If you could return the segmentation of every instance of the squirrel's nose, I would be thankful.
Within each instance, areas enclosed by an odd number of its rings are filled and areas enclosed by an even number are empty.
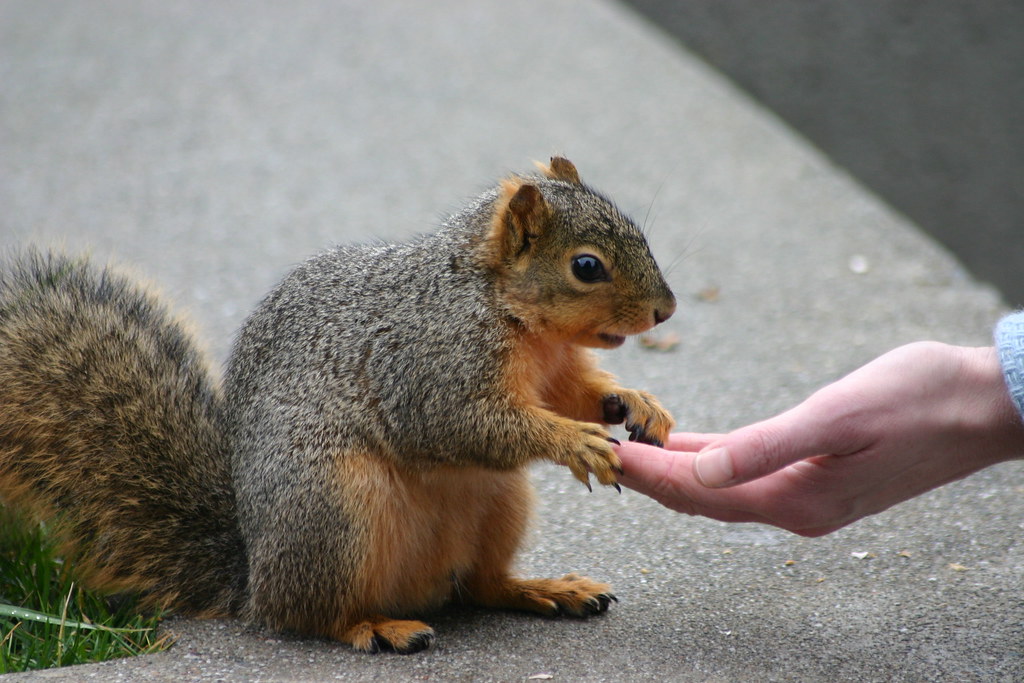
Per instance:
[[[659,324],[669,319],[675,311],[676,307],[675,301],[671,300],[661,307],[654,310],[654,314],[655,324]]]

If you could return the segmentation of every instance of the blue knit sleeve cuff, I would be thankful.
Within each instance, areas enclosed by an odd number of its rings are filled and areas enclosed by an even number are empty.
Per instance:
[[[1009,315],[1000,320],[995,329],[995,341],[998,351],[1006,383],[1012,398],[1019,412],[1024,420],[1024,310]]]

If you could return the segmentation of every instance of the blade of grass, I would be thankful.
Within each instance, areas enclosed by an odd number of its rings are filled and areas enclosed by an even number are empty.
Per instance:
[[[0,603],[0,615],[15,619],[32,621],[60,626],[66,625],[75,628],[89,630],[99,630],[112,633],[140,633],[153,631],[154,627],[134,628],[129,627],[117,628],[91,623],[84,621],[79,621],[51,615],[33,610],[4,603]]]

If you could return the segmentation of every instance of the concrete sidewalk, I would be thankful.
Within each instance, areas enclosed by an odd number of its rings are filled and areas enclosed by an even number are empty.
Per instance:
[[[289,266],[330,243],[406,236],[433,228],[439,218],[499,177],[558,151],[573,159],[584,177],[644,223],[682,305],[661,334],[679,333],[682,342],[668,354],[628,345],[605,358],[626,384],[656,392],[686,430],[722,431],[781,411],[820,386],[898,344],[925,338],[984,345],[1003,305],[992,291],[971,281],[949,256],[716,75],[614,3],[440,1],[431,3],[293,2],[39,2],[7,0],[0,13],[0,243],[54,243],[133,265],[193,315],[212,352],[222,360],[240,320]],[[777,530],[682,517],[632,492],[585,491],[564,470],[540,465],[535,472],[541,501],[537,531],[520,562],[525,575],[559,575],[571,569],[610,581],[621,601],[600,619],[558,621],[477,611],[446,611],[429,620],[439,635],[436,649],[410,657],[354,655],[347,647],[246,629],[236,622],[168,621],[178,644],[153,656],[11,678],[76,680],[523,680],[540,673],[561,680],[715,681],[1018,680],[1024,670],[1024,468],[1017,462],[990,470],[821,539],[802,539]]]

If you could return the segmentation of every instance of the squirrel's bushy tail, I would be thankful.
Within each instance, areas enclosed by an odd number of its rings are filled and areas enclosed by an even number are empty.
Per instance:
[[[0,258],[0,501],[53,520],[89,584],[105,590],[140,592],[147,604],[212,615],[236,613],[245,594],[247,562],[236,516],[221,395],[201,357],[181,327],[154,297],[126,278],[78,259],[33,250]]]

